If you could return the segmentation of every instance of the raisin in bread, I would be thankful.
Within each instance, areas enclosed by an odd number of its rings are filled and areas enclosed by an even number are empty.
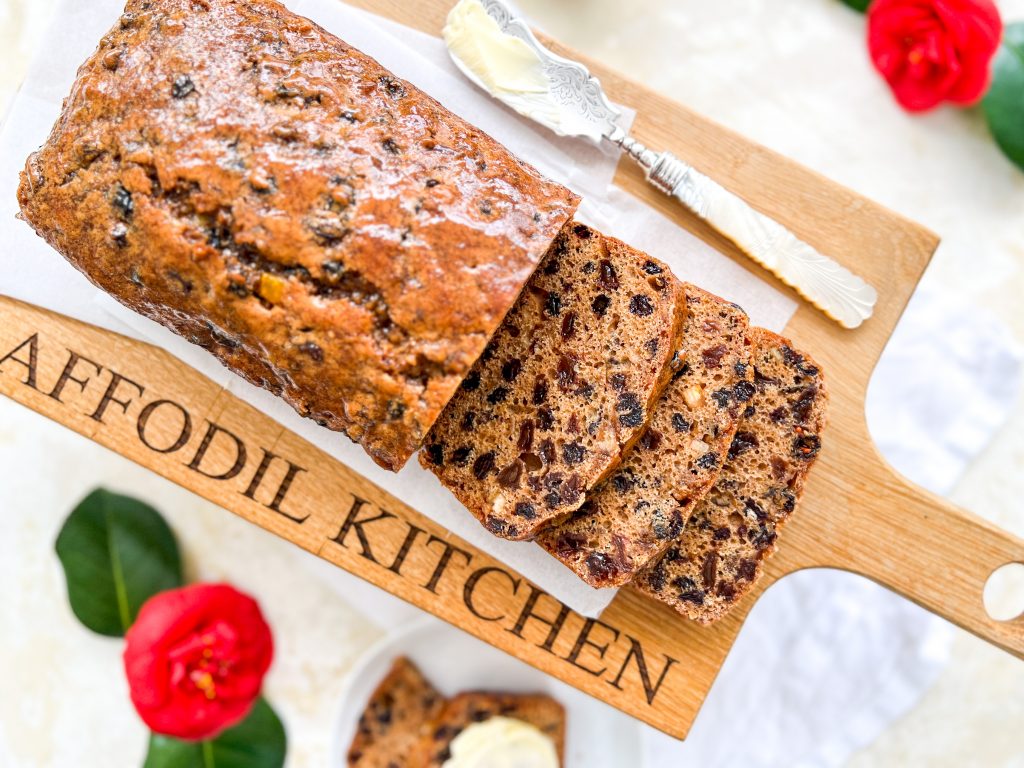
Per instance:
[[[431,431],[420,459],[493,534],[510,539],[529,539],[546,523],[564,518],[583,503],[586,493],[608,474],[639,435],[668,377],[686,312],[684,289],[667,267],[623,243],[578,223],[562,232],[493,339]]]
[[[356,733],[348,750],[347,765],[351,768],[404,768],[409,752],[428,731],[428,726],[442,711],[444,699],[422,675],[416,666],[403,656],[394,661],[390,671],[376,688],[359,720]]]
[[[441,768],[451,755],[450,750],[451,742],[469,725],[499,716],[520,720],[534,726],[551,739],[554,744],[561,764],[564,760],[565,720],[564,708],[557,701],[546,695],[509,694],[482,692],[464,692],[448,700],[441,711],[432,722],[427,732],[412,751],[407,765],[411,768]]]
[[[643,591],[673,606],[681,613],[702,623],[711,623],[726,613],[753,585],[760,574],[763,561],[774,549],[778,532],[799,501],[807,475],[821,447],[821,433],[825,425],[828,393],[819,367],[809,357],[793,349],[789,341],[763,329],[750,330],[753,347],[751,358],[756,389],[743,413],[725,464],[713,489],[688,519],[684,532],[655,565],[640,575],[635,583]]]
[[[24,219],[73,265],[114,298],[207,349],[235,372],[282,397],[302,415],[346,433],[384,467],[398,470],[414,451],[487,343],[579,200],[571,191],[542,177],[486,135],[371,59],[273,0],[129,0],[124,14],[82,68],[49,139],[28,161],[17,193]]]
[[[748,365],[747,317],[740,308],[691,285],[685,285],[688,313],[680,354],[684,361],[663,393],[641,438],[608,480],[589,494],[583,506],[564,522],[542,532],[536,541],[593,587],[610,587],[627,583],[680,536],[686,519],[715,482],[736,428],[738,416],[754,394],[753,371]]]

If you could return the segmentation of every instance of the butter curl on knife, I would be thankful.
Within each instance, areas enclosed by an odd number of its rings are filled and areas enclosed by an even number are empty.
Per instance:
[[[798,238],[795,234],[707,176],[667,152],[656,153],[627,135],[617,124],[621,113],[607,98],[598,80],[582,65],[553,53],[538,42],[529,27],[501,0],[460,0],[450,12],[442,34],[455,65],[476,85],[521,114],[564,136],[576,136],[613,142],[643,167],[650,184],[675,198],[737,245],[741,250],[845,328],[856,328],[872,315],[878,292],[854,273]]]

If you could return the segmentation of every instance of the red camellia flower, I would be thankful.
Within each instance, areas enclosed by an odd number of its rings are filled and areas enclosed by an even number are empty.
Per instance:
[[[155,732],[187,740],[207,739],[238,723],[247,715],[259,694],[263,677],[271,663],[273,646],[270,630],[256,602],[228,585],[216,584],[200,584],[158,593],[143,605],[136,620],[127,633],[124,661],[132,702],[145,723]]]
[[[997,9],[992,0],[874,0],[868,10],[868,41],[870,54],[876,67],[889,83],[898,102],[908,111],[925,111],[947,100],[960,105],[974,104],[983,96],[989,84],[991,60],[997,50],[1002,32],[1002,23]]]

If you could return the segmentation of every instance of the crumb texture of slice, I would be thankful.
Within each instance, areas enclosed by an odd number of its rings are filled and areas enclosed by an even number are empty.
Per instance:
[[[706,625],[722,617],[750,590],[761,574],[764,559],[774,551],[779,530],[799,502],[808,473],[821,448],[821,434],[825,426],[828,394],[820,368],[808,356],[794,349],[789,340],[762,329],[750,330],[755,391],[741,419],[729,449],[727,461],[711,491],[692,513],[682,534],[666,553],[634,582],[644,592],[668,604],[686,616]]]
[[[688,312],[680,353],[683,363],[663,393],[641,438],[612,475],[589,495],[584,505],[565,521],[542,532],[536,541],[593,587],[614,587],[631,581],[637,573],[666,550],[681,535],[686,520],[712,486],[721,469],[740,417],[755,393],[747,332],[747,317],[740,308],[691,285],[685,285]]]
[[[685,289],[665,265],[628,246],[577,222],[564,229],[492,340],[430,432],[419,460],[495,535],[510,539],[531,539],[544,525],[564,519],[584,503],[585,495],[613,470],[638,437],[670,376],[686,315]]]
[[[535,727],[552,740],[559,758],[559,764],[564,764],[565,722],[565,713],[562,705],[549,696],[541,694],[518,694],[479,692],[470,691],[459,694],[447,701],[409,756],[408,762],[401,764],[414,768],[441,768],[451,756],[450,747],[453,740],[468,726],[498,716],[520,720]]]
[[[394,661],[391,669],[375,690],[359,720],[356,732],[348,751],[347,764],[350,768],[391,768],[408,765],[407,758],[410,752],[428,732],[430,725],[444,708],[444,698],[423,676],[415,665],[403,656]]]

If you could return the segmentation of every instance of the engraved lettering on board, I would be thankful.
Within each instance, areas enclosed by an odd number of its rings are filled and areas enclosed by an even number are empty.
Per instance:
[[[508,634],[630,696],[640,695],[652,706],[670,673],[678,669],[679,660],[645,649],[641,641],[621,629],[597,619],[583,618],[547,593],[490,560],[481,564],[475,554],[353,494],[339,500],[338,527],[322,546],[342,549],[428,592],[455,603],[471,620],[499,626]],[[41,333],[22,332],[12,346],[8,340],[0,348],[0,374],[88,417],[102,428],[113,419],[130,419],[135,437],[147,450],[185,465],[190,471],[209,479],[236,483],[240,495],[300,526],[310,516],[309,503],[303,503],[303,483],[310,479],[309,469],[215,420],[194,413],[186,405],[152,391],[138,374],[126,375],[109,364],[56,344],[44,350]],[[59,371],[50,384],[42,375],[44,354],[47,358],[45,370]]]

